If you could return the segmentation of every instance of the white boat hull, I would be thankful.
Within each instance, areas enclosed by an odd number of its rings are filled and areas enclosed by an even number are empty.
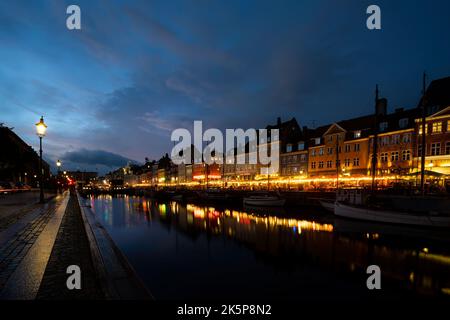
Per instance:
[[[331,212],[334,212],[335,206],[335,205],[334,201],[323,200],[319,200],[319,202],[324,209]]]
[[[351,206],[336,202],[334,210],[335,215],[342,217],[363,220],[388,223],[409,225],[413,225],[433,227],[450,227],[450,216],[426,215],[418,215],[386,210],[378,210],[367,208]]]

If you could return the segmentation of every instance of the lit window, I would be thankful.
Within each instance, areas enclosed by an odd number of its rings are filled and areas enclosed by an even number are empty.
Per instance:
[[[441,133],[442,131],[442,122],[434,122],[432,125],[432,133]]]
[[[361,136],[361,131],[359,130],[357,131],[355,131],[354,134],[354,138],[360,138]]]
[[[423,125],[419,124],[419,128],[418,132],[420,136],[422,133],[422,126]],[[425,134],[429,133],[428,132],[428,125],[425,125]]]
[[[312,162],[311,164],[311,168],[314,169],[316,168],[316,162]]]
[[[321,161],[319,163],[319,168],[323,168],[324,167],[324,163],[325,162]]]

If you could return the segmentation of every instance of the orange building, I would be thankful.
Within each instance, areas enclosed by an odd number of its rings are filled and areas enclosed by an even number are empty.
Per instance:
[[[450,105],[444,109],[427,117],[426,118],[426,147],[425,170],[432,171],[441,174],[450,175]],[[422,119],[418,119],[416,119],[417,143],[415,162],[417,162],[417,168],[421,169],[422,127]]]
[[[357,118],[338,122],[331,125],[318,128],[309,133],[309,146],[308,173],[308,177],[334,177],[338,174],[346,176],[364,176],[368,174],[369,156],[369,136],[372,130],[373,116],[365,116]]]
[[[419,108],[405,110],[399,107],[395,112],[387,115],[380,115],[378,121],[377,157],[377,176],[381,176],[404,175],[412,172],[416,166],[413,160],[413,155],[415,143],[415,125],[414,123],[420,112]],[[373,134],[370,140],[371,151],[370,149],[370,159],[372,158],[373,148]],[[372,167],[371,161],[368,167]]]

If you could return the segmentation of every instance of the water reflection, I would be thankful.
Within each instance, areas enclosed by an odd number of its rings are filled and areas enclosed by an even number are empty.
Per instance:
[[[185,205],[174,202],[162,203],[139,197],[117,197],[104,196],[90,199],[94,212],[130,260],[156,297],[167,298],[206,298],[211,292],[216,297],[262,296],[267,297],[294,298],[300,296],[313,299],[328,296],[332,298],[356,298],[370,294],[365,286],[367,265],[378,264],[382,270],[383,293],[393,297],[421,294],[444,296],[450,293],[450,265],[449,240],[445,233],[433,238],[434,232],[415,230],[421,236],[414,238],[406,238],[402,231],[409,235],[415,233],[406,229],[397,230],[381,225],[373,226],[340,220],[335,221],[333,216],[315,215],[306,215],[300,212],[285,212],[281,215],[276,211],[253,208],[238,209],[209,207],[190,204]]]

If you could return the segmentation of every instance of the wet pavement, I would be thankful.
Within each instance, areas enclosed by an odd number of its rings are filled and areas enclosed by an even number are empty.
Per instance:
[[[60,226],[52,252],[49,260],[36,298],[47,300],[76,299],[103,299],[104,296],[99,284],[90,255],[89,241],[85,232],[82,217],[76,196],[72,195],[68,202],[66,212]],[[66,283],[68,276],[66,272],[67,266],[75,265],[79,266],[82,272],[81,283],[82,290],[71,290],[67,289]]]
[[[46,204],[36,204],[33,193],[20,195],[6,200],[0,198],[0,300],[26,300],[38,298],[43,299],[61,299],[79,297],[101,297],[101,293],[94,275],[89,248],[84,227],[81,221],[81,216],[76,197],[66,192],[48,200]],[[67,277],[66,270],[68,266],[73,264],[80,265],[83,271],[83,283],[86,290],[78,290],[70,295],[65,294],[68,290],[66,284]]]

